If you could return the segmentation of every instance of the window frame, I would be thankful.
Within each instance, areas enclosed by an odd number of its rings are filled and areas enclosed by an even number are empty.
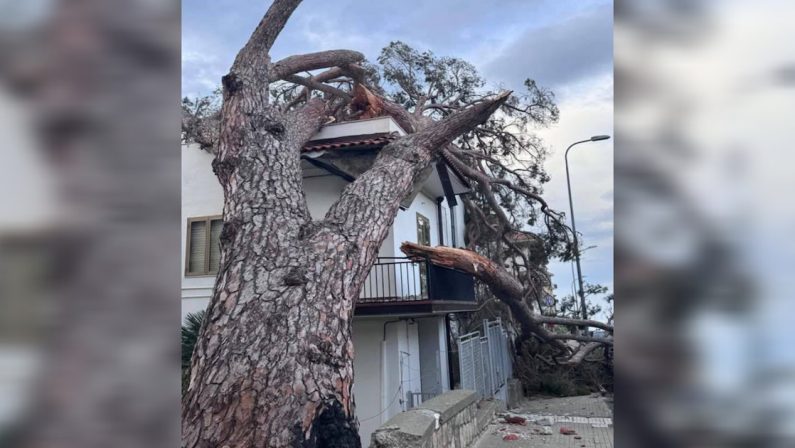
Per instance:
[[[185,266],[184,273],[185,277],[204,277],[216,275],[218,271],[210,271],[211,231],[212,225],[212,221],[219,220],[223,221],[223,215],[209,215],[207,216],[193,217],[187,219],[186,234]],[[205,222],[205,255],[203,265],[205,270],[198,272],[190,272],[191,237],[191,227],[194,222]]]
[[[416,212],[416,220],[417,242],[419,244],[425,244],[421,241],[420,234],[420,222],[423,221],[427,224],[427,245],[430,246],[432,245],[432,239],[431,235],[432,229],[431,222],[429,218],[418,212]]]

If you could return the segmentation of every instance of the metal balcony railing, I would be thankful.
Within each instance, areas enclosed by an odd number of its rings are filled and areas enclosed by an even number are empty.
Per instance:
[[[404,257],[379,257],[365,281],[360,294],[359,303],[411,302],[424,300],[475,301],[474,288],[474,280],[472,276],[463,272],[433,264],[428,261],[413,261]]]

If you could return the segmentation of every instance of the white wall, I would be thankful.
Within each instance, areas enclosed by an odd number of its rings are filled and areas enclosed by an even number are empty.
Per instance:
[[[308,177],[303,179],[304,183],[304,190],[307,200],[307,204],[311,215],[313,219],[318,220],[323,218],[333,203],[339,198],[342,191],[348,183],[348,182],[338,176],[329,174],[318,177]]]
[[[449,350],[447,332],[447,328],[444,316],[437,316],[438,334],[438,347],[440,354],[440,370],[442,387],[442,391],[444,392],[451,391],[449,361],[448,354]]]
[[[431,230],[431,245],[438,245],[438,222],[436,201],[428,197],[424,193],[420,192],[416,197],[408,209],[399,211],[395,219],[393,227],[394,233],[394,253],[404,256],[400,250],[400,246],[404,241],[417,242],[417,233],[416,214],[419,213],[429,219]]]
[[[324,126],[317,134],[312,137],[312,140],[318,140],[356,135],[362,135],[376,133],[387,133],[396,132],[400,135],[406,135],[406,132],[390,117],[377,117],[377,118],[358,120],[332,124]]]
[[[221,215],[223,206],[223,191],[211,168],[213,155],[200,149],[194,145],[182,145],[182,180],[181,247],[180,258],[182,277],[182,321],[187,314],[205,309],[211,295],[215,281],[215,276],[185,277],[185,256],[187,232],[187,219],[192,217]]]
[[[383,372],[381,358],[382,360],[383,319],[353,319],[352,335],[354,346],[354,370],[355,378],[353,393],[356,406],[356,414],[360,422],[360,428],[359,432],[362,442],[362,446],[369,446],[371,433],[382,424],[381,407],[381,389]]]

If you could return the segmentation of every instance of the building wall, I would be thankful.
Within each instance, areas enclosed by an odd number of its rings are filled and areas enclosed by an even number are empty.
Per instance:
[[[404,241],[417,242],[417,231],[416,216],[418,212],[429,219],[431,231],[431,246],[439,245],[438,232],[438,222],[436,201],[423,194],[425,193],[419,192],[408,209],[399,211],[395,219],[393,227],[394,235],[394,252],[398,256],[404,256],[400,250],[400,246]]]
[[[354,368],[355,380],[353,388],[353,393],[356,406],[356,413],[360,421],[360,428],[359,432],[364,446],[365,441],[369,442],[370,434],[382,424],[381,407],[381,388],[383,376],[382,351],[384,319],[354,319],[352,333],[354,348]]]
[[[220,184],[211,169],[212,155],[193,145],[182,145],[182,180],[181,247],[180,258],[182,277],[182,321],[187,314],[205,309],[211,296],[215,281],[215,276],[186,277],[184,274],[186,257],[187,219],[192,217],[221,215],[223,205],[223,191]]]
[[[446,344],[439,347],[439,341],[445,341],[446,337],[443,316],[418,318],[372,317],[354,319],[352,330],[355,354],[354,359],[354,396],[360,427],[359,431],[363,446],[369,446],[371,433],[392,417],[408,409],[407,392],[426,392],[422,383],[422,375],[440,377],[443,392],[449,390],[449,383],[446,359]],[[437,366],[436,361],[427,361],[422,358],[422,351],[436,353],[441,351],[445,359]],[[431,329],[432,337],[427,331],[421,336],[421,328]],[[433,375],[432,370],[438,370],[438,375]]]
[[[423,393],[431,393],[437,395],[450,390],[447,352],[446,329],[443,316],[431,316],[418,319],[419,352],[421,373],[421,384]],[[431,397],[423,396],[423,401]]]

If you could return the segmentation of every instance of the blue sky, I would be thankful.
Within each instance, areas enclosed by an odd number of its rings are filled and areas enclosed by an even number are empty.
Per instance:
[[[597,134],[612,134],[613,124],[612,33],[613,20],[612,1],[590,0],[443,0],[427,1],[305,0],[294,14],[273,48],[272,57],[276,59],[292,54],[337,48],[360,50],[372,61],[389,41],[401,40],[419,49],[429,49],[438,55],[459,57],[474,63],[491,85],[522,91],[522,80],[529,77],[556,93],[561,113],[559,124],[536,131],[552,149],[546,167],[552,179],[543,192],[552,207],[568,213],[563,152],[570,143]],[[182,83],[183,95],[194,96],[212,91],[229,68],[236,53],[247,39],[269,5],[269,1],[217,0],[188,0],[183,3]],[[583,271],[586,281],[613,287],[613,146],[611,141],[579,145],[569,154],[577,224],[586,246],[598,246],[583,253]],[[559,297],[572,292],[571,265],[555,262],[550,265]]]

